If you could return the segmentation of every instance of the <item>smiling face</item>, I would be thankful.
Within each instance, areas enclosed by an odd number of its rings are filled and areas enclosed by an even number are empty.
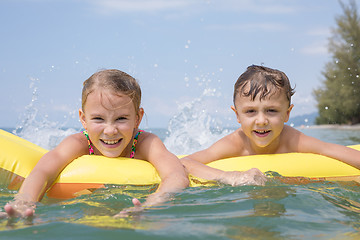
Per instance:
[[[237,120],[241,125],[242,130],[247,137],[252,148],[256,153],[270,152],[274,151],[279,146],[280,140],[280,135],[283,129],[284,125],[289,119],[290,112],[293,106],[292,104],[289,108],[289,102],[286,95],[283,91],[280,90],[275,93],[263,99],[258,96],[254,99],[249,96],[242,96],[239,94],[235,99],[235,107],[231,107],[236,112]]]
[[[122,156],[127,157],[130,155],[132,140],[133,140],[134,130],[137,129],[141,121],[143,114],[143,109],[140,109],[138,115],[135,111],[135,108],[131,98],[127,95],[121,94],[116,94],[110,90],[99,88],[88,94],[84,109],[79,111],[80,120],[83,126],[88,132],[90,138],[95,148],[95,154],[100,154],[109,157],[117,157]]]

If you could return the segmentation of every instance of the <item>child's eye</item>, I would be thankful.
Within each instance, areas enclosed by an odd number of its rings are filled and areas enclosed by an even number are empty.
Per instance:
[[[104,119],[100,117],[93,117],[92,120],[98,121],[102,121]]]
[[[276,113],[279,112],[275,109],[268,109],[267,111],[270,113]]]
[[[249,109],[245,111],[245,113],[249,113],[249,114],[257,112],[253,109]]]
[[[121,117],[117,118],[117,121],[122,121],[127,120],[127,117]]]

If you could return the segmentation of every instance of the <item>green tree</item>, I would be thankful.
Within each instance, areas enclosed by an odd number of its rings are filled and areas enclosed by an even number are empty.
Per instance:
[[[360,19],[355,0],[349,0],[349,6],[340,1],[340,4],[343,10],[343,15],[337,16],[336,19],[337,27],[332,30],[333,34],[329,41],[329,51],[332,55],[332,60],[325,65],[325,69],[322,73],[324,78],[322,85],[319,89],[314,90],[314,95],[316,99],[319,113],[319,117],[315,120],[317,124],[355,124],[360,123]]]

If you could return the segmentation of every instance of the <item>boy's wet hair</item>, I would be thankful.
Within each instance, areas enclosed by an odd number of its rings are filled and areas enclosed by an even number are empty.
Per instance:
[[[107,70],[103,70],[95,73],[83,83],[82,96],[82,107],[83,111],[87,100],[87,96],[96,89],[101,88],[107,89],[113,91],[114,93],[125,94],[131,98],[135,108],[136,113],[138,113],[140,108],[141,100],[141,89],[137,81],[133,77],[126,73],[116,69],[111,69]]]
[[[233,100],[235,106],[235,100],[238,95],[246,97],[251,97],[252,101],[259,95],[260,101],[264,99],[273,95],[279,91],[284,91],[290,104],[291,102],[291,96],[295,93],[294,88],[291,87],[290,82],[286,74],[281,71],[262,66],[250,65],[244,73],[240,75],[234,86],[234,93]]]

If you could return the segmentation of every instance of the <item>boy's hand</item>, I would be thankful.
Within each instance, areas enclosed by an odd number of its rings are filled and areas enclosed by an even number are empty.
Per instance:
[[[232,185],[232,186],[253,185],[259,185],[263,186],[267,180],[266,176],[258,169],[256,168],[252,168],[252,169],[245,171],[225,171],[220,177],[219,181],[223,183]]]

